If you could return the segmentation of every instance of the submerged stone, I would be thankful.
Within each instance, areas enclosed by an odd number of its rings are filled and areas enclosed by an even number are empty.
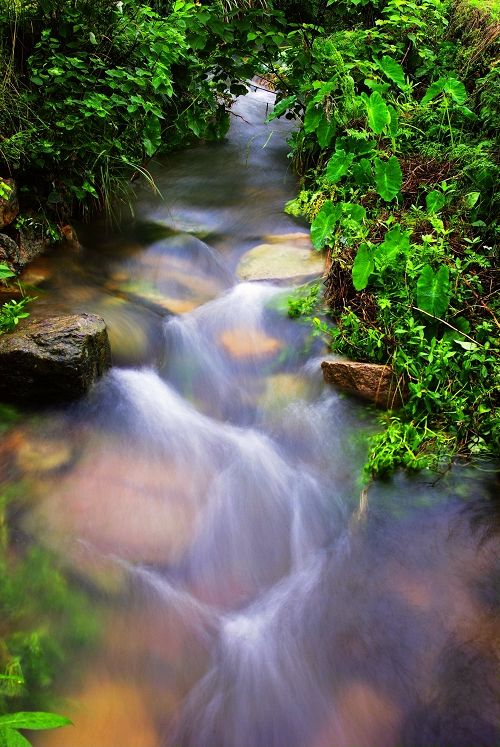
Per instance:
[[[37,321],[31,321],[21,328],[0,337],[0,398],[6,401],[16,401],[38,403],[57,401],[69,401],[83,395],[110,365],[110,347],[105,323],[102,318],[88,313],[53,317]]]
[[[291,234],[282,236],[266,237],[267,243],[259,245],[245,253],[241,259],[236,271],[239,278],[246,281],[261,280],[300,282],[323,275],[324,268],[324,257],[313,249],[308,236],[304,234]]]
[[[226,331],[221,334],[219,338],[219,342],[227,354],[236,359],[244,359],[266,357],[276,354],[283,346],[283,341],[269,336],[259,330],[244,328],[235,328]]]
[[[407,390],[404,382],[398,378],[390,366],[384,365],[342,360],[336,361],[323,361],[321,365],[325,382],[343,391],[355,395],[360,398],[385,408],[394,409],[402,406],[407,399]]]

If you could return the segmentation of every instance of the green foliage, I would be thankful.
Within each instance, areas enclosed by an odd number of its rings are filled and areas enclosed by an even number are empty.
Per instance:
[[[20,319],[26,318],[30,315],[26,310],[27,305],[33,298],[25,297],[17,301],[13,300],[4,303],[0,308],[0,335],[6,332],[12,331],[17,325]]]
[[[0,716],[0,741],[4,747],[25,747],[31,744],[19,731],[20,729],[37,730],[43,730],[59,728],[68,725],[72,723],[69,719],[52,713],[44,712],[19,712]]]
[[[386,201],[392,201],[400,192],[402,184],[402,171],[398,160],[395,156],[391,156],[386,163],[379,158],[374,158],[375,181],[377,192]]]
[[[449,270],[445,265],[441,266],[437,272],[433,272],[431,265],[425,265],[422,270],[417,282],[417,303],[419,308],[433,316],[438,317],[442,316],[448,307],[450,299],[450,293]]]
[[[0,103],[0,126],[3,136],[0,148],[0,163],[20,181],[35,185],[36,196],[60,217],[76,209],[82,211],[107,205],[113,193],[127,193],[127,181],[139,172],[148,176],[147,161],[161,150],[168,150],[198,138],[213,140],[224,136],[229,125],[229,106],[233,97],[247,90],[243,83],[257,68],[252,55],[259,46],[262,54],[269,48],[275,49],[282,39],[270,21],[280,15],[256,6],[240,17],[238,8],[227,8],[226,23],[221,22],[219,7],[191,2],[149,4],[134,0],[117,3],[107,0],[74,2],[67,0],[36,0],[22,5],[22,13],[14,18],[0,6],[0,48],[10,49],[9,84],[15,94],[15,108]]]
[[[302,176],[301,192],[292,209],[310,220],[313,245],[331,250],[332,266],[326,294],[336,326],[313,318],[314,331],[328,337],[334,351],[361,360],[392,364],[408,384],[409,400],[398,415],[385,418],[383,431],[373,442],[367,469],[370,474],[389,474],[398,464],[415,470],[455,455],[498,450],[499,435],[497,390],[500,386],[498,328],[500,310],[494,268],[497,255],[500,170],[497,159],[498,133],[493,124],[498,106],[497,70],[493,67],[484,78],[463,79],[457,62],[464,55],[446,33],[450,16],[449,4],[440,0],[360,2],[345,0],[329,4],[322,29],[315,29],[314,39],[282,51],[281,80],[294,105],[280,113],[299,117],[303,126],[291,141],[294,162]],[[346,208],[356,204],[364,213]]]
[[[390,113],[386,103],[378,91],[374,91],[369,98],[364,92],[361,97],[366,107],[369,128],[371,128],[374,133],[380,135],[391,121]]]
[[[15,274],[8,265],[1,263],[0,264],[0,280],[3,280],[11,278],[15,276]]]

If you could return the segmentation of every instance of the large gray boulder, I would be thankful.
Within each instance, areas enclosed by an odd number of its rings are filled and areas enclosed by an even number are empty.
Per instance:
[[[21,328],[0,336],[0,399],[4,401],[27,402],[38,403],[70,401],[83,395],[111,364],[110,347],[105,323],[102,318],[91,314],[76,314],[53,317],[36,321],[30,321]]]
[[[321,365],[325,382],[344,392],[351,394],[384,408],[393,409],[400,407],[405,403],[408,393],[405,383],[396,376],[392,368],[386,365],[340,360],[336,361],[323,361]]]

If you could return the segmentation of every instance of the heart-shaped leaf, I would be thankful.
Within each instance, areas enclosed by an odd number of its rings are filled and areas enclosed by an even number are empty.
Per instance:
[[[386,126],[390,123],[391,118],[389,110],[384,100],[379,92],[375,91],[369,97],[363,93],[361,97],[364,102],[366,107],[369,126],[375,134],[381,134]]]
[[[409,238],[406,233],[402,232],[400,226],[396,225],[391,230],[387,232],[382,243],[376,249],[374,257],[377,268],[382,271],[386,268],[394,265],[400,254],[408,254],[410,246]]]
[[[391,201],[397,196],[401,189],[402,183],[402,173],[399,161],[396,156],[392,156],[385,162],[378,158],[374,159],[375,177],[376,188],[379,195],[386,201]]]
[[[445,203],[445,197],[443,193],[436,190],[434,190],[426,195],[426,203],[427,211],[432,214],[440,211],[444,207]]]
[[[353,284],[356,290],[360,291],[366,288],[370,277],[374,269],[374,263],[372,254],[367,244],[363,242],[358,250],[353,264],[352,275]]]
[[[351,164],[354,158],[354,154],[350,153],[347,153],[342,149],[335,152],[330,159],[327,165],[326,172],[326,177],[330,182],[335,183],[339,181],[348,171]]]
[[[381,60],[378,63],[380,68],[389,79],[398,85],[399,88],[403,90],[407,88],[407,84],[404,71],[401,65],[395,60],[389,56],[383,56]]]
[[[319,250],[325,246],[331,238],[335,228],[341,216],[342,210],[341,204],[334,205],[331,201],[326,201],[311,224],[311,240],[314,247]]]
[[[417,303],[420,309],[436,317],[441,317],[448,307],[450,299],[449,269],[443,264],[436,273],[430,265],[425,265],[417,282]]]

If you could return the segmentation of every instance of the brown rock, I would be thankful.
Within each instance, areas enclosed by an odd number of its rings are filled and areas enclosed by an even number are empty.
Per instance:
[[[18,260],[14,265],[17,270],[20,270],[30,263],[31,261],[46,251],[50,244],[50,240],[45,236],[43,228],[40,224],[34,223],[33,225],[23,226],[19,232],[19,253]]]
[[[0,337],[0,398],[4,401],[29,401],[43,404],[49,401],[68,401],[84,394],[96,380],[110,366],[110,347],[105,322],[98,316],[87,314],[78,314],[53,317],[28,323],[22,327]]]
[[[0,263],[7,264],[13,270],[17,265],[19,257],[19,248],[16,242],[10,237],[0,232]]]
[[[17,216],[19,212],[19,206],[17,194],[17,189],[14,180],[10,179],[5,179],[0,177],[0,185],[6,185],[10,190],[7,197],[0,197],[0,228],[3,228],[9,225]]]
[[[324,380],[342,391],[355,395],[365,400],[372,402],[378,406],[391,409],[401,407],[406,401],[408,394],[406,386],[394,373],[390,366],[376,364],[340,360],[336,361],[323,361],[321,365],[323,372]]]

